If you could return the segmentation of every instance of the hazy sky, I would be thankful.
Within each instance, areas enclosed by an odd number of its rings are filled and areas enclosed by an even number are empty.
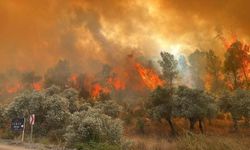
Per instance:
[[[119,64],[127,55],[131,53],[144,56],[153,59],[158,59],[160,50],[166,50],[178,56],[181,53],[188,54],[196,49],[200,49],[204,50],[213,49],[218,52],[218,55],[222,55],[225,50],[223,46],[223,42],[215,37],[219,34],[223,36],[230,41],[234,35],[246,43],[249,43],[250,27],[249,0],[207,0],[205,1],[197,0],[96,0],[10,0],[0,0],[0,72],[10,68],[16,68],[20,70],[32,70],[42,72],[53,65],[60,59],[66,59],[70,61],[76,70],[96,71],[103,63],[112,64]]]

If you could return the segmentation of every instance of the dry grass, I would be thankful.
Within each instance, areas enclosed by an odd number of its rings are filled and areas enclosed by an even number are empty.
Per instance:
[[[160,138],[154,137],[156,138],[142,136],[140,137],[132,137],[128,138],[133,141],[133,146],[128,150],[248,150],[250,146],[250,137],[232,136],[212,136],[197,134],[189,133],[181,136],[176,139],[169,140],[169,138]]]
[[[235,137],[226,136],[228,137],[218,136],[207,136],[199,134],[187,134],[187,135],[180,137],[177,141],[176,145],[178,150],[248,150],[250,145],[249,146],[250,138],[248,137],[241,137],[233,136]]]
[[[132,150],[167,150],[176,149],[176,147],[175,142],[171,142],[166,139],[162,138],[158,138],[144,137],[134,137],[129,139],[132,141],[133,141],[133,146],[129,149]]]

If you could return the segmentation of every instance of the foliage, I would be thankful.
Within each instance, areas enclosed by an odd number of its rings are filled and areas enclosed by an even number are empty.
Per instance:
[[[158,61],[160,65],[162,68],[162,70],[163,76],[168,85],[171,87],[173,86],[173,80],[177,77],[178,73],[177,68],[178,63],[176,59],[175,61],[174,55],[171,54],[167,52],[162,52],[160,53],[162,60],[161,60]]]
[[[250,117],[250,91],[248,90],[242,90],[238,89],[232,93],[226,92],[221,96],[219,105],[222,110],[222,111],[231,113],[233,121],[234,121],[234,128],[237,130],[238,127],[237,122],[239,120],[243,117],[245,117],[245,119],[249,119]]]
[[[199,126],[201,131],[203,132],[202,121],[206,118],[211,118],[216,116],[218,108],[214,100],[214,97],[209,94],[204,92],[204,91],[193,89],[187,88],[189,87],[180,86],[177,91],[176,96],[174,109],[174,113],[178,116],[183,117],[189,119],[190,123],[190,130],[194,129],[194,125],[198,120],[199,122]]]
[[[69,104],[69,108],[68,108],[70,112],[70,113],[74,113],[74,112],[78,111],[78,104],[79,106],[78,98],[79,92],[76,90],[72,88],[68,88],[70,89],[65,89],[62,94],[62,96],[68,99]]]
[[[217,107],[215,101],[214,102],[214,97],[209,94],[204,92],[204,91],[194,89],[190,89],[190,88],[184,86],[180,86],[177,91],[177,96],[175,102],[175,114],[177,114],[179,116],[187,118],[202,119],[207,117],[208,118],[215,116],[217,111]]]
[[[44,82],[45,87],[49,87],[53,85],[59,86],[59,87],[64,89],[66,86],[68,82],[68,80],[71,74],[70,67],[68,61],[64,60],[59,60],[59,62],[52,68],[48,69],[44,77],[45,81]]]
[[[0,105],[0,128],[3,128],[4,126],[4,120],[5,122],[4,117],[4,110],[3,106]]]
[[[218,56],[215,55],[214,51],[210,50],[206,53],[207,64],[206,66],[206,70],[211,77],[212,79],[211,84],[210,91],[214,93],[218,93],[219,91],[223,89],[223,83],[221,79],[220,78],[221,73],[222,69],[222,64]]]
[[[153,116],[153,118],[158,119],[165,118],[168,122],[171,128],[173,134],[175,134],[175,131],[174,126],[172,122],[172,118],[174,117],[173,110],[174,105],[173,94],[173,89],[168,88],[164,87],[158,87],[152,92],[148,102],[147,106],[150,110],[151,116]]]
[[[51,129],[55,129],[62,128],[66,122],[68,118],[69,113],[68,108],[69,105],[67,99],[64,98],[59,95],[53,95],[45,98],[47,99],[44,101],[43,108],[46,112],[45,115],[44,113],[46,123],[48,128]]]
[[[117,118],[121,112],[122,111],[122,107],[118,104],[115,102],[111,100],[107,101],[103,101],[97,102],[94,106],[94,108],[100,109],[103,113],[114,118]]]
[[[122,132],[123,130],[121,121],[118,119],[113,119],[110,117],[106,115],[101,113],[102,112],[98,109],[91,108],[86,111],[76,112],[72,114],[69,126],[68,125],[67,130],[65,136],[66,141],[69,146],[73,146],[78,143],[87,143],[91,141],[98,142],[106,142],[115,144],[119,144],[122,136]]]

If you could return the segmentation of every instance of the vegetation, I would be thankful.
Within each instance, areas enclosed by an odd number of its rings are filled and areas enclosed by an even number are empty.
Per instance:
[[[71,74],[69,62],[60,60],[56,66],[49,69],[44,76],[44,89],[40,90],[32,90],[33,83],[40,82],[41,77],[32,72],[27,72],[21,75],[21,82],[25,85],[25,89],[13,96],[12,101],[4,106],[0,105],[0,132],[2,137],[15,138],[18,134],[8,130],[11,119],[18,117],[23,117],[27,118],[32,114],[36,114],[36,120],[34,128],[35,138],[47,138],[51,141],[57,143],[64,143],[68,148],[105,150],[108,149],[168,149],[169,147],[173,149],[196,149],[201,150],[218,149],[245,149],[247,147],[229,138],[224,140],[219,136],[205,134],[205,130],[210,127],[222,130],[227,134],[227,124],[213,125],[212,121],[220,119],[222,122],[233,121],[233,129],[239,133],[242,131],[249,131],[250,109],[250,96],[248,76],[246,74],[246,64],[249,58],[248,49],[238,42],[234,42],[226,52],[224,64],[220,61],[218,56],[211,50],[207,52],[197,50],[188,57],[189,64],[183,56],[177,61],[173,55],[167,52],[160,52],[161,60],[158,61],[161,70],[160,75],[156,76],[154,71],[140,66],[141,71],[142,81],[149,79],[148,85],[152,85],[154,80],[161,84],[156,88],[141,92],[137,89],[140,94],[140,99],[132,103],[124,102],[114,99],[112,90],[119,89],[129,93],[129,89],[124,89],[124,85],[112,71],[111,66],[104,66],[103,71],[100,76],[101,80],[100,85],[96,80],[94,86],[90,90],[86,90],[86,85],[77,85],[81,82],[85,82],[85,77],[82,73],[78,78],[74,77],[71,82],[69,79]],[[159,139],[163,139],[160,143],[154,142],[150,145],[141,141],[127,142],[124,138],[130,134],[134,134],[145,137],[153,132]],[[192,82],[192,84],[183,85],[178,82],[185,73]],[[167,138],[169,129],[177,139],[172,138]],[[202,134],[195,134],[197,122],[200,131]],[[124,94],[117,92],[119,96],[115,97],[121,98]],[[92,89],[98,94],[91,95]],[[247,126],[240,126],[243,121]],[[165,141],[167,139],[173,140],[174,142]],[[109,85],[104,88],[103,85]],[[208,76],[210,80],[206,80]],[[29,124],[26,128],[30,128]]]

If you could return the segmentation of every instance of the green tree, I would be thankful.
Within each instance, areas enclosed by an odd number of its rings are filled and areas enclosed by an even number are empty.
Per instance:
[[[173,98],[173,90],[169,88],[163,87],[158,87],[152,92],[148,102],[147,107],[150,108],[151,115],[155,118],[157,119],[164,118],[167,120],[171,129],[172,134],[176,134],[176,132],[172,119],[174,117],[173,110],[174,103]]]
[[[0,105],[0,128],[3,128],[4,126],[5,120],[4,117],[5,119],[4,113],[4,109],[2,105]]]
[[[44,82],[45,87],[47,88],[53,85],[59,86],[59,87],[63,89],[67,86],[69,77],[70,77],[71,73],[70,67],[68,61],[64,60],[59,60],[59,62],[52,68],[48,69],[44,77],[45,81]]]
[[[171,54],[167,52],[162,52],[160,53],[161,57],[161,61],[160,59],[158,62],[160,65],[162,69],[162,73],[164,78],[167,83],[168,86],[173,87],[173,82],[175,78],[176,80],[178,73],[177,66],[179,61],[175,60],[174,55]]]
[[[68,108],[70,112],[70,113],[74,113],[74,112],[78,111],[79,103],[80,103],[79,101],[79,97],[78,99],[79,95],[79,92],[76,90],[72,88],[68,88],[70,89],[66,89],[62,92],[62,96],[67,99],[69,104],[69,108]]]
[[[223,112],[229,112],[232,116],[232,117],[234,124],[234,129],[237,130],[238,130],[238,121],[244,117],[246,121],[249,121],[250,115],[250,91],[248,90],[243,90],[237,89],[237,90],[231,93],[230,92],[226,92],[220,97],[220,101],[219,103],[220,107]]]
[[[111,117],[101,113],[101,110],[91,108],[86,111],[76,112],[70,117],[70,123],[66,131],[65,138],[68,145],[69,146],[73,147],[78,143],[87,143],[92,141],[93,142],[101,143],[106,142],[112,144],[120,144],[123,131],[122,122],[118,119],[112,119]]]
[[[45,118],[44,116],[45,112],[43,108],[44,96],[42,93],[34,91],[24,91],[14,98],[14,100],[6,107],[5,114],[6,118],[9,118],[9,121],[14,118],[19,117],[24,117],[27,119],[31,114],[35,114],[37,119],[36,120],[36,124],[34,127],[34,132],[38,133],[39,134],[44,134],[44,130],[45,130],[42,126],[43,123]]]
[[[202,124],[205,118],[211,118],[216,116],[217,112],[217,106],[214,100],[214,97],[207,93],[201,90],[191,89],[187,87],[183,86],[180,86],[177,91],[175,100],[174,105],[174,111],[173,111],[177,116],[182,117],[189,119],[190,125],[190,130],[194,130],[194,126],[197,121],[199,122],[199,127],[202,133],[203,131],[203,126]]]

